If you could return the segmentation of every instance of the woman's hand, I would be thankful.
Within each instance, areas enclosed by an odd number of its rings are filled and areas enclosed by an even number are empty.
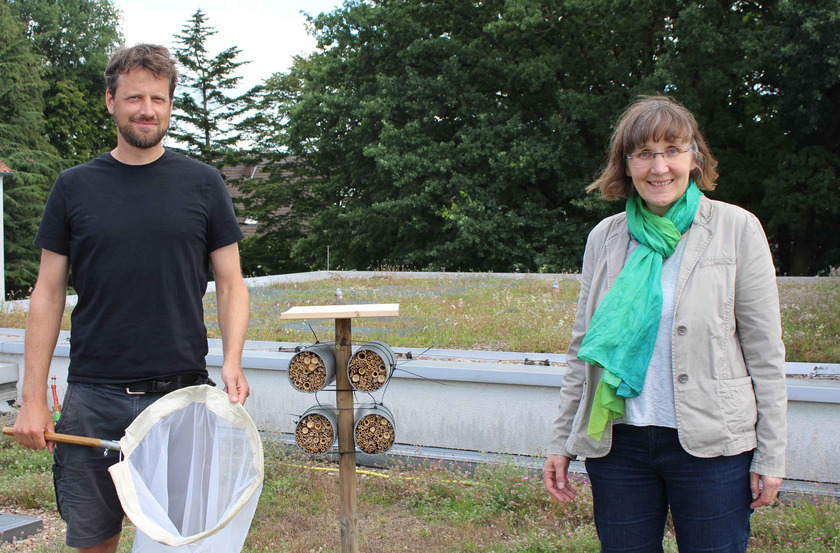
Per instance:
[[[778,494],[779,489],[783,479],[782,478],[766,476],[751,472],[750,475],[750,485],[753,501],[750,505],[751,509],[770,504],[774,501]]]
[[[542,471],[543,480],[547,491],[557,500],[563,502],[569,502],[573,500],[576,494],[576,490],[568,480],[568,469],[571,459],[563,455],[555,454],[548,456]]]

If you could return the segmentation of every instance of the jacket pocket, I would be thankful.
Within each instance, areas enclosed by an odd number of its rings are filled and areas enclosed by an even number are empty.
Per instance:
[[[710,256],[701,258],[699,262],[701,268],[711,267],[718,266],[728,266],[735,267],[735,260],[734,256],[724,255],[719,256]]]
[[[736,270],[733,259],[726,257],[704,258],[700,260],[698,270],[692,274],[693,280],[684,288],[683,299],[692,295],[691,301],[694,307],[691,311],[692,317],[703,316],[704,322],[710,324],[709,328],[718,329],[721,335],[727,336],[734,321],[734,297],[736,277]]]
[[[720,381],[721,397],[721,405],[728,430],[733,433],[754,432],[757,419],[757,412],[755,395],[750,376]]]

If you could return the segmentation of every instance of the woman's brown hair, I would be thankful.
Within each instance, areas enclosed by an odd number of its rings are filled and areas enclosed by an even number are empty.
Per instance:
[[[718,162],[712,155],[693,115],[681,104],[668,96],[641,96],[630,105],[619,118],[611,139],[607,164],[598,178],[586,188],[587,192],[599,190],[604,198],[609,200],[627,198],[635,192],[631,179],[627,174],[627,163],[626,156],[636,151],[648,141],[670,140],[685,140],[691,142],[696,165],[691,175],[700,190],[714,190],[718,176],[717,168]]]

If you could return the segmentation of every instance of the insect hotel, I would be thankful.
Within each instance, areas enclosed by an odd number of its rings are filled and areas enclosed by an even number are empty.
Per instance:
[[[309,454],[322,454],[330,451],[337,440],[339,457],[341,553],[359,553],[356,532],[356,450],[371,454],[384,453],[394,445],[395,429],[393,415],[384,405],[375,404],[355,405],[354,392],[372,392],[380,389],[388,382],[396,365],[394,352],[385,343],[374,341],[364,344],[352,355],[351,319],[363,317],[393,317],[399,315],[399,304],[374,304],[370,305],[308,306],[294,307],[281,314],[281,320],[335,319],[335,342],[319,342],[297,353],[289,362],[288,378],[293,387],[301,392],[316,393],[335,382],[336,402],[334,406],[317,405],[310,408],[302,415],[296,426],[295,436],[298,446]]]

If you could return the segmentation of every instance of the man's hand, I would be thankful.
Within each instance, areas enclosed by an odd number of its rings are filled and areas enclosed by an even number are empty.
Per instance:
[[[54,432],[54,423],[50,412],[46,404],[30,407],[28,403],[24,403],[16,420],[14,426],[14,436],[16,441],[23,446],[29,448],[38,450],[47,448],[51,454],[54,452],[54,442],[48,442],[44,440],[44,432]]]
[[[777,496],[783,479],[782,478],[766,476],[751,472],[750,475],[750,485],[753,501],[750,505],[751,509],[770,504],[774,501]]]
[[[250,393],[250,388],[242,370],[241,366],[234,367],[230,364],[224,364],[222,368],[222,380],[224,384],[224,389],[228,394],[231,402],[238,402],[244,405],[245,402]]]
[[[563,502],[569,502],[573,500],[576,494],[576,490],[568,480],[568,469],[571,459],[563,455],[556,454],[548,456],[542,472],[544,484],[548,492],[557,500]]]

